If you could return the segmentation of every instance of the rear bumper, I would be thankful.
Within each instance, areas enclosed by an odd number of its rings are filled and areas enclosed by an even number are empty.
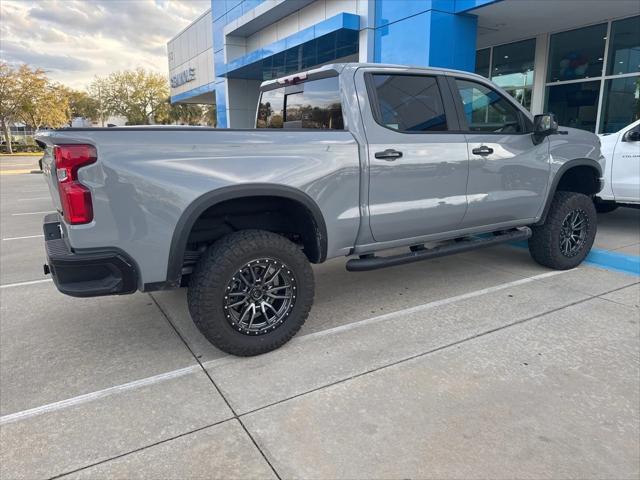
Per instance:
[[[61,234],[59,217],[56,213],[45,216],[43,225],[47,263],[44,265],[45,274],[51,273],[54,282],[59,291],[65,294],[76,297],[86,297],[127,294],[136,292],[138,277],[134,262],[123,252],[113,249],[98,250],[79,253],[73,252]]]

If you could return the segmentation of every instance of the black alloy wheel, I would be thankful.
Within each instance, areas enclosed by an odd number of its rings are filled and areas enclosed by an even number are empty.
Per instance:
[[[237,271],[227,285],[224,300],[227,321],[239,332],[249,335],[257,335],[266,333],[276,329],[286,320],[296,301],[296,279],[289,266],[273,258],[261,258],[247,263]]]
[[[567,257],[573,257],[581,251],[588,233],[589,227],[589,220],[585,211],[581,209],[576,209],[567,214],[562,223],[560,234],[560,249],[563,255]]]

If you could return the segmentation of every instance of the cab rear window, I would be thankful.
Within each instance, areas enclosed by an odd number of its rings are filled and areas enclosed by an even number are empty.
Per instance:
[[[338,77],[330,77],[321,79],[308,81],[301,84],[282,87],[262,92],[258,110],[256,128],[317,129],[344,130],[344,125],[339,88]]]

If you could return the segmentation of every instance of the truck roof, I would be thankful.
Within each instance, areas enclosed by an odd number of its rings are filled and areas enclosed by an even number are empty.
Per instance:
[[[330,71],[334,71],[339,74],[350,70],[352,71],[364,67],[370,67],[384,69],[391,69],[396,71],[409,70],[418,70],[431,73],[446,74],[459,74],[475,76],[485,79],[472,72],[438,67],[430,67],[394,64],[366,63],[351,62],[349,63],[337,63],[327,64],[320,67],[266,81],[261,84],[261,87],[272,85],[283,80],[301,76],[315,76]]]

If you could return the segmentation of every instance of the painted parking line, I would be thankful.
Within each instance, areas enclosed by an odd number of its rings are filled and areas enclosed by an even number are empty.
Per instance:
[[[8,170],[0,169],[0,176],[5,175],[10,175],[27,174],[31,173],[32,169],[10,169]]]
[[[42,234],[38,235],[33,235],[27,236],[13,237],[3,238],[2,241],[9,241],[27,239],[38,238],[42,238],[45,236]]]
[[[100,399],[114,394],[133,390],[190,374],[201,370],[199,363],[191,366],[157,375],[130,382],[101,390],[78,396],[69,399],[22,411],[0,417],[0,425],[2,425],[38,415],[59,410],[91,401]]]
[[[24,286],[37,284],[50,282],[53,280],[49,278],[45,279],[36,280],[21,282],[6,284],[0,285],[0,289],[19,287]]]
[[[53,213],[56,213],[53,211],[40,211],[36,212],[30,212],[20,213],[16,213],[10,214],[13,216],[18,216],[37,215]]]
[[[469,299],[503,290],[561,274],[568,272],[568,270],[562,271],[555,270],[537,275],[483,289],[478,290],[439,300],[401,310],[388,313],[374,317],[339,326],[305,335],[298,337],[299,340],[307,340],[346,331],[391,319],[396,317],[409,315],[452,303]]]
[[[103,398],[118,393],[133,390],[195,372],[201,369],[200,364],[141,379],[41,406],[5,415],[0,417],[0,425],[25,419]],[[367,319],[347,325],[340,326],[294,338],[290,343],[295,343],[341,332],[418,312],[495,292],[536,281],[570,271],[553,271],[483,289],[396,311]],[[204,363],[201,366],[206,369],[217,365],[222,362],[229,361],[232,356],[227,355]]]

